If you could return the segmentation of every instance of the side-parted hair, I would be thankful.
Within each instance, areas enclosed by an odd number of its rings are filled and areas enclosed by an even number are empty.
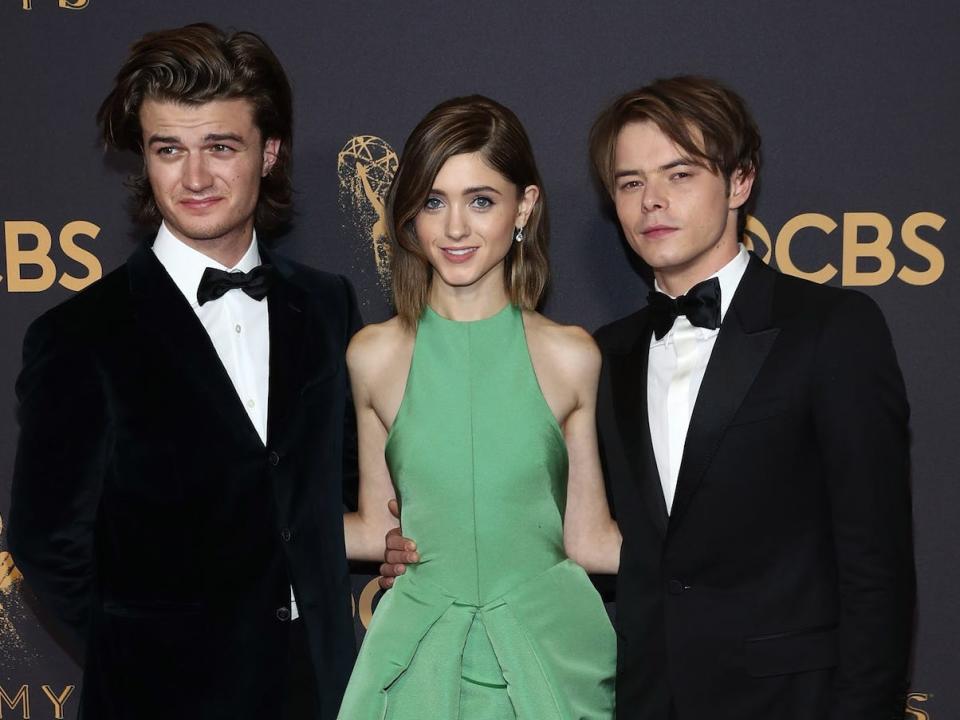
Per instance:
[[[277,57],[260,37],[250,32],[227,33],[209,24],[201,23],[146,34],[135,43],[115,79],[112,90],[100,106],[97,116],[105,146],[115,150],[130,150],[143,156],[144,150],[139,114],[143,101],[148,99],[194,106],[217,100],[247,99],[252,105],[254,122],[260,132],[262,143],[272,137],[281,141],[277,159],[268,175],[262,179],[255,215],[255,225],[262,230],[273,230],[287,219],[292,203],[291,165],[292,149],[292,93],[285,73]],[[136,216],[140,222],[158,226],[161,217],[144,169],[129,180],[137,202]]]
[[[433,273],[432,268],[417,238],[414,225],[416,216],[423,208],[438,173],[446,161],[453,156],[466,153],[479,153],[487,164],[516,186],[519,197],[526,186],[535,185],[540,189],[539,199],[528,218],[522,243],[512,243],[505,262],[505,285],[512,303],[524,309],[536,309],[549,282],[548,246],[548,221],[544,191],[527,134],[516,115],[503,105],[479,95],[451,99],[433,108],[419,123],[408,138],[388,194],[386,209],[388,231],[392,247],[391,273],[395,309],[404,325],[414,329],[426,307]]]
[[[739,172],[746,176],[759,174],[761,138],[757,127],[742,98],[734,92],[715,80],[696,76],[680,76],[672,78],[659,79],[644,87],[624,94],[618,98],[599,115],[590,132],[590,153],[593,167],[597,177],[612,198],[615,191],[614,152],[618,135],[625,125],[634,122],[652,122],[696,163],[723,177],[729,190],[730,177]]]

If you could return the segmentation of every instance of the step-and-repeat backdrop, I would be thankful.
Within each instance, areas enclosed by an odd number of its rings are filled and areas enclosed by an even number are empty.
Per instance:
[[[146,31],[201,21],[259,32],[273,46],[291,76],[296,102],[295,176],[298,216],[281,249],[298,260],[348,275],[356,285],[368,322],[388,317],[383,239],[383,199],[406,134],[430,107],[448,97],[480,91],[514,108],[532,137],[551,204],[554,285],[544,311],[561,321],[595,328],[640,306],[648,288],[590,180],[585,141],[594,115],[616,94],[660,76],[691,72],[719,77],[747,98],[763,131],[765,164],[758,206],[747,227],[748,240],[764,259],[781,270],[819,282],[861,288],[881,304],[893,332],[912,405],[914,511],[919,588],[913,683],[907,716],[947,720],[960,714],[957,655],[960,599],[960,504],[958,424],[960,420],[959,234],[960,220],[960,61],[960,6],[953,0],[772,3],[755,0],[721,4],[683,0],[560,0],[521,3],[432,0],[303,3],[226,0],[135,3],[112,0],[0,0],[0,544],[0,717],[42,720],[74,716],[81,677],[75,659],[23,582],[3,535],[16,437],[14,386],[24,329],[33,318],[122,263],[142,233],[129,222],[123,181],[134,159],[104,155],[97,142],[94,114],[130,44]],[[368,622],[379,595],[368,576],[356,575],[354,596],[358,631]],[[156,572],[177,572],[176,558]]]

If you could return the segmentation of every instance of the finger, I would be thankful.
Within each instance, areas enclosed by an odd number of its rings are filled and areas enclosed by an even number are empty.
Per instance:
[[[394,579],[390,577],[379,577],[378,580],[379,587],[383,590],[388,590],[393,587]]]
[[[394,563],[386,562],[380,565],[379,572],[382,577],[395,577],[404,574],[406,567],[405,565],[401,563],[396,564]]]
[[[386,548],[389,550],[404,551],[412,552],[416,550],[416,543],[408,538],[398,535],[390,535],[388,534],[385,539],[386,543]]]
[[[398,502],[395,498],[391,498],[388,502],[388,508],[393,516],[398,519],[400,518],[400,511]]]

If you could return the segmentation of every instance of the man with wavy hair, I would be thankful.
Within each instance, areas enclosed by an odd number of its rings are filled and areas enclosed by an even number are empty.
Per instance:
[[[343,355],[360,317],[347,279],[306,268],[275,255],[257,237],[282,225],[291,205],[292,102],[289,84],[278,59],[259,37],[248,32],[225,33],[207,24],[147,34],[133,46],[98,114],[106,146],[140,155],[144,172],[133,181],[140,219],[158,228],[152,242],[139,248],[125,265],[32,323],[24,342],[24,367],[17,384],[21,428],[13,487],[10,547],[30,586],[83,643],[85,660],[81,716],[101,720],[128,718],[334,718],[352,665],[354,642],[342,525],[343,480],[355,481],[355,439]]]
[[[617,717],[632,720],[786,720],[903,718],[914,598],[909,472],[908,411],[903,382],[888,330],[877,305],[862,293],[814,284],[775,272],[740,244],[743,222],[759,169],[760,135],[741,98],[717,82],[693,76],[664,79],[619,97],[598,117],[591,136],[592,162],[614,206],[628,245],[652,269],[655,284],[645,308],[596,331],[604,362],[598,398],[598,426],[606,475],[623,540],[617,595],[618,656]]]

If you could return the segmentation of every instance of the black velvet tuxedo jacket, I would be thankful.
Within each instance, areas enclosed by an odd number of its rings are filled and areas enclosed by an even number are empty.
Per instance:
[[[691,418],[672,509],[668,517],[650,439],[647,415],[647,366],[651,331],[646,308],[596,332],[604,361],[598,400],[598,425],[608,489],[623,537],[617,595],[618,663],[617,707],[620,720],[666,720],[671,703],[679,720],[898,720],[903,717],[914,597],[914,578],[908,474],[908,405],[888,330],[876,305],[862,293],[812,284],[771,270],[753,255],[720,329]]]
[[[200,321],[148,246],[143,246],[122,267],[32,323],[24,343],[24,367],[17,384],[21,430],[13,486],[10,533],[12,551],[31,588],[80,637],[86,648],[80,716],[89,720],[278,719],[283,704],[290,626],[290,585],[294,586],[317,677],[319,718],[334,719],[355,651],[342,521],[344,477],[355,484],[355,439],[344,359],[345,347],[360,321],[348,281],[263,253],[279,274],[268,296],[270,348],[268,427],[266,447],[253,426]]]

